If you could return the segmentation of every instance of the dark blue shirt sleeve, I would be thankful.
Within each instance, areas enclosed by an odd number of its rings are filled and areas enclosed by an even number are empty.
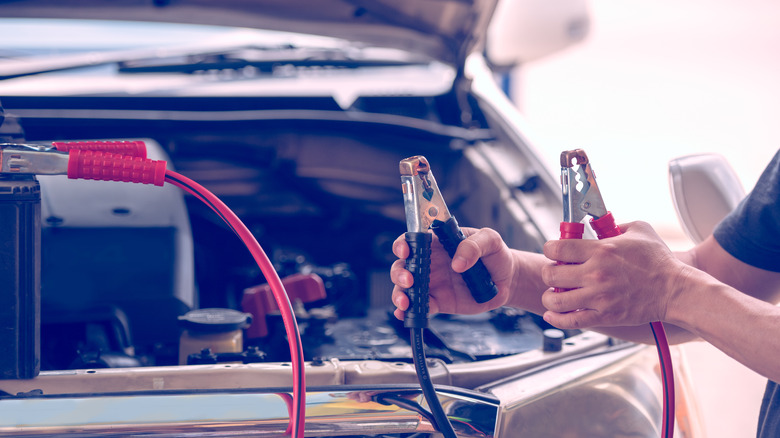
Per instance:
[[[734,257],[750,265],[769,271],[780,272],[780,149],[764,171],[753,189],[739,205],[736,209],[720,222],[713,233],[715,238],[722,247]]]

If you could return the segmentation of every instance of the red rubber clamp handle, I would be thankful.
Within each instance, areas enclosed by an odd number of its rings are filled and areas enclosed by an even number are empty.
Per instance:
[[[561,222],[560,225],[561,239],[582,239],[584,232],[584,223],[565,222]]]
[[[78,141],[76,142],[53,142],[52,145],[59,151],[67,152],[78,149],[84,151],[97,151],[114,154],[145,158],[147,157],[146,144],[142,141]]]
[[[85,151],[74,149],[69,152],[68,171],[68,179],[79,179],[128,182],[147,184],[153,184],[157,186],[163,186],[165,181],[166,162],[162,160],[154,160],[138,157],[132,157],[101,152]]]
[[[608,213],[598,219],[592,219],[590,222],[592,229],[596,232],[598,239],[602,239],[617,236],[623,233],[615,222],[611,212],[606,212]]]

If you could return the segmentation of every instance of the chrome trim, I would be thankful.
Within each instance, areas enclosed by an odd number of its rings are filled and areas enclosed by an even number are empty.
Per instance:
[[[57,436],[123,436],[139,434],[145,436],[285,436],[289,416],[284,394],[254,391],[184,392],[79,396],[33,396],[2,400],[0,412],[0,436],[52,437]],[[361,435],[400,433],[434,432],[432,425],[426,419],[425,402],[419,390],[412,385],[396,385],[391,387],[337,387],[307,393],[306,434],[310,436]],[[438,388],[438,393],[445,410],[452,415],[459,437],[484,437],[493,435],[498,414],[498,402],[485,395],[456,389]]]

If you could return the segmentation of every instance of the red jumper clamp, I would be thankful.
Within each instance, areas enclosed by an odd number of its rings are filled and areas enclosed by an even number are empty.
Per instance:
[[[0,145],[0,174],[18,174],[51,175],[66,174],[69,179],[80,179],[129,182],[162,186],[165,180],[166,162],[162,160],[152,160],[146,157],[145,143],[139,141],[121,142],[110,142],[95,141],[91,142],[55,142],[50,145],[5,143]]]
[[[583,220],[588,216],[592,217],[589,222],[598,239],[610,238],[622,234],[611,213],[606,208],[592,168],[585,152],[581,148],[562,152],[560,157],[561,167],[561,179],[563,202],[563,220],[560,225],[561,239],[582,239],[584,230]],[[650,325],[657,345],[664,389],[664,412],[662,424],[662,437],[671,438],[674,432],[674,417],[675,413],[673,368],[664,327],[661,322],[652,322]],[[564,289],[556,288],[555,292],[564,292]]]
[[[593,171],[586,154],[582,149],[563,151],[560,158],[561,164],[561,176],[564,216],[560,227],[561,233],[561,239],[579,239],[583,237],[584,226],[582,222],[587,216],[591,217],[590,224],[599,239],[616,236],[622,233],[616,224],[611,214],[606,208]]]

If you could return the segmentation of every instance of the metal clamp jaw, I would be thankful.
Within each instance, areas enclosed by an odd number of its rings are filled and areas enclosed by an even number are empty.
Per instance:
[[[63,174],[67,173],[69,154],[65,152],[59,152],[52,146],[5,143],[0,145],[0,173],[5,174],[35,174],[44,175]]]
[[[581,149],[577,149],[562,152],[560,157],[561,167],[561,180],[563,203],[563,221],[561,225],[562,238],[581,238],[584,230],[583,220],[587,217],[591,216],[590,225],[600,238],[618,235],[621,231],[617,227],[611,214],[607,209],[596,181],[596,177],[585,151]]]
[[[428,232],[434,224],[448,222],[452,217],[444,201],[428,162],[424,156],[414,156],[403,160],[399,163],[407,226],[407,232]]]
[[[587,215],[597,219],[604,216],[607,212],[601,193],[597,184],[595,175],[584,150],[578,149],[562,152],[560,157],[561,165],[561,180],[564,205],[564,222],[582,222]]]

